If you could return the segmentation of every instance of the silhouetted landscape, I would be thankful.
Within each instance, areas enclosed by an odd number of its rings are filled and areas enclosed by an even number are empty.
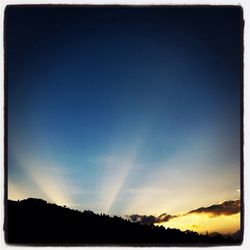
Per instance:
[[[51,204],[41,199],[30,198],[20,201],[16,201],[8,200],[6,205],[7,210],[5,227],[6,233],[6,242],[12,244],[54,245],[52,244],[83,245],[137,245],[141,246],[146,245],[187,245],[191,244],[196,245],[223,245],[240,244],[242,241],[241,234],[239,231],[232,235],[222,235],[218,233],[214,233],[210,235],[202,235],[192,231],[181,231],[178,229],[172,229],[161,226],[148,225],[132,222],[117,216],[111,216],[104,214],[97,214],[88,210],[83,211],[73,210],[64,206],[59,206],[55,204]]]

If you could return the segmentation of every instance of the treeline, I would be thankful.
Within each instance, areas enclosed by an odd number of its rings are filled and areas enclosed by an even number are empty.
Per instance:
[[[184,245],[202,245],[206,244],[213,245],[222,245],[241,244],[240,240],[234,239],[229,236],[225,237],[219,234],[213,236],[205,235],[201,235],[195,232],[189,231],[184,232],[177,229],[166,229],[162,226],[146,225],[131,222],[118,216],[111,217],[107,215],[103,214],[98,215],[90,211],[78,211],[52,204],[40,199],[29,198],[21,201],[8,201],[6,205],[5,234],[6,242],[12,244],[52,245],[90,245],[97,246],[110,245],[137,246]]]

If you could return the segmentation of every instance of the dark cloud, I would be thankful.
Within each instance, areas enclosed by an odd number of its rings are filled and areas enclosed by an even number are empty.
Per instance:
[[[141,223],[144,224],[148,224],[161,223],[166,222],[174,218],[196,213],[197,214],[207,214],[212,217],[216,216],[225,215],[229,215],[236,214],[240,212],[240,200],[232,200],[230,201],[226,201],[220,204],[215,204],[208,207],[201,207],[197,209],[193,210],[181,215],[172,215],[165,213],[162,214],[158,216],[150,215],[141,215],[137,214],[127,215],[126,218],[133,222]],[[199,227],[196,225],[192,225],[192,227]]]
[[[148,224],[161,223],[166,222],[174,218],[196,213],[197,214],[207,214],[212,217],[216,216],[225,215],[229,215],[236,214],[240,212],[240,200],[232,200],[230,201],[226,201],[220,204],[215,204],[208,207],[201,207],[197,209],[193,210],[181,215],[172,215],[165,213],[162,214],[158,216],[150,215],[141,215],[137,214],[127,215],[126,218],[133,222],[136,222],[144,224]],[[192,225],[192,227],[197,227],[197,225]]]
[[[211,216],[229,215],[236,214],[240,212],[240,200],[233,200],[229,201],[226,201],[220,204],[215,204],[208,207],[202,207],[188,212],[186,215],[195,213],[199,213],[208,214]]]
[[[164,213],[162,214],[161,215],[157,217],[157,223],[166,222],[174,218],[179,217],[176,215],[172,215]]]
[[[133,222],[136,222],[144,224],[152,224],[156,222],[156,217],[152,215],[146,216],[148,215],[144,215],[135,214],[126,216],[127,218]]]
[[[164,213],[157,217],[152,215],[137,215],[139,214],[127,215],[126,218],[127,218],[133,222],[136,222],[144,224],[150,224],[166,222],[172,219],[178,217],[175,215],[171,215]]]

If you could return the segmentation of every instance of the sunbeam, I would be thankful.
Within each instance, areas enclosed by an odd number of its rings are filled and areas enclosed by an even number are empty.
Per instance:
[[[73,202],[71,197],[71,193],[75,191],[75,187],[72,183],[69,176],[69,171],[65,167],[59,166],[53,162],[49,162],[48,160],[44,159],[34,158],[30,159],[23,156],[18,158],[19,165],[22,171],[26,174],[36,187],[35,192],[29,191],[29,194],[33,194],[32,196],[38,197],[42,197],[47,200],[61,205],[69,205]],[[10,189],[13,193],[13,184],[10,184]],[[28,186],[25,187],[27,193]],[[22,189],[22,187],[19,188]]]
[[[242,14],[239,6],[231,8],[137,8],[123,7],[92,8],[88,6],[66,8],[28,7],[8,6],[5,11],[6,38],[7,78],[6,95],[7,126],[6,131],[7,145],[8,199],[38,198],[77,209],[122,216],[133,214],[159,216],[163,214],[171,215],[228,200],[236,199],[242,196],[241,183],[242,146],[241,127],[242,88],[241,23]],[[196,229],[207,219],[198,215],[190,215],[183,219],[174,218],[167,222],[179,228],[183,225]],[[233,226],[239,222],[239,216],[231,218]],[[222,228],[214,218],[214,227]],[[228,229],[231,221],[226,217]]]

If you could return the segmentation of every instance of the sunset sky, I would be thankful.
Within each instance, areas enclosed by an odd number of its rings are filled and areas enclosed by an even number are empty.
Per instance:
[[[241,12],[240,8],[60,8],[19,8],[9,7],[6,12],[6,32],[8,128],[8,198],[13,200],[35,197],[80,210],[87,209],[97,212],[130,217],[135,214],[136,220],[153,216],[155,223],[184,230],[188,229],[204,233],[216,231],[225,233],[237,231],[240,226],[240,107],[241,43],[240,38]]]

